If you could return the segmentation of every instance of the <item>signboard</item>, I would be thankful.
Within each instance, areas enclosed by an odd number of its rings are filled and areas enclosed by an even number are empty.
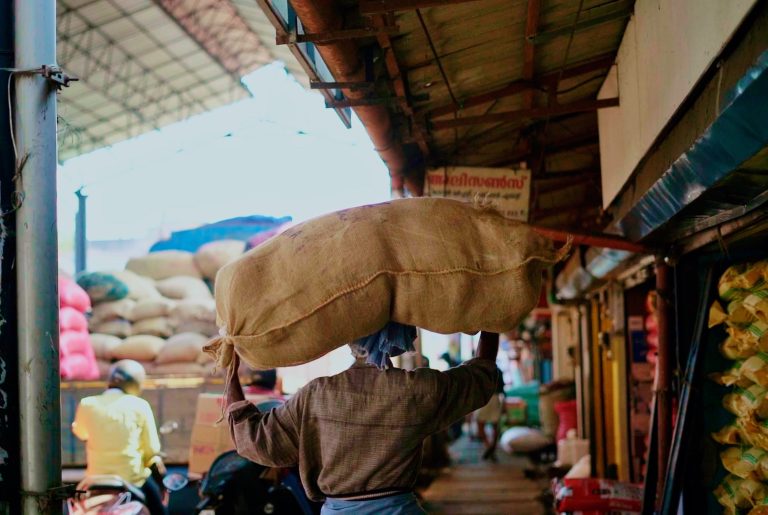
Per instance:
[[[531,179],[531,170],[517,170],[494,168],[460,167],[442,167],[427,170],[425,181],[425,196],[449,198],[471,202],[477,200],[491,204],[505,216],[511,219],[527,221],[529,212]]]

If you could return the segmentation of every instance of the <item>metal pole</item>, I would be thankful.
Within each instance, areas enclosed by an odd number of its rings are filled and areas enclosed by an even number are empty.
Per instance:
[[[0,213],[0,309],[0,363],[0,514],[19,513],[20,509],[20,459],[19,454],[18,383],[17,350],[18,346],[17,319],[17,295],[15,263],[16,250],[15,221],[16,214],[14,209],[15,187],[14,183],[15,165],[9,119],[10,115],[7,102],[9,71],[0,69],[0,89],[2,100],[0,104]],[[0,0],[0,68],[11,69],[14,65],[13,0]]]
[[[672,404],[670,388],[671,384],[671,364],[673,339],[670,332],[671,322],[670,311],[671,307],[670,268],[662,257],[658,257],[656,263],[656,279],[657,301],[656,311],[658,330],[658,346],[656,391],[657,415],[657,458],[658,462],[656,496],[656,503],[657,513],[660,508],[665,485],[668,459],[671,447],[672,429]]]
[[[17,189],[22,199],[17,214],[17,254],[20,392],[22,507],[23,514],[61,514],[62,502],[50,492],[61,485],[59,348],[57,272],[56,177],[57,158],[56,131],[57,115],[55,86],[39,74],[20,72],[15,75],[15,129],[17,149]],[[56,64],[56,0],[15,0],[15,67],[21,71]]]
[[[86,223],[86,203],[87,195],[83,194],[81,187],[75,193],[78,199],[78,210],[76,215],[75,238],[75,272],[80,273],[86,270],[87,266],[87,246]]]

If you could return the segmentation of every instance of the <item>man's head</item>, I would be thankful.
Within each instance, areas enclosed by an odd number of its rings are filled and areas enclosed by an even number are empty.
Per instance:
[[[351,351],[352,356],[354,357],[356,362],[361,363],[365,363],[368,356],[368,352],[363,346],[356,342],[353,342],[348,344]]]
[[[118,388],[127,394],[138,395],[141,393],[143,383],[146,377],[146,373],[144,367],[136,361],[132,360],[122,360],[113,364],[110,369],[108,377],[108,384],[109,388]]]

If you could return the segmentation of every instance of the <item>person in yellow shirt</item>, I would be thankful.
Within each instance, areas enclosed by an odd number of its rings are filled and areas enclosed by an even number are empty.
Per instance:
[[[132,360],[121,360],[111,367],[108,379],[108,389],[101,394],[82,399],[77,409],[72,428],[74,435],[86,442],[87,472],[88,476],[103,475],[115,475],[141,489],[145,496],[145,503],[152,515],[167,515],[167,510],[163,503],[163,496],[160,485],[152,476],[151,467],[156,466],[162,473],[163,467],[159,454],[161,449],[159,436],[151,407],[147,401],[139,397],[146,374],[142,364]]]

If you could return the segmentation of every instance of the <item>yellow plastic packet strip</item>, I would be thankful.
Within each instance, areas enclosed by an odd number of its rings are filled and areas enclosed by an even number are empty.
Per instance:
[[[731,334],[719,347],[721,354],[726,358],[732,360],[744,360],[756,354],[759,350],[756,346],[751,344],[748,340],[736,338]]]
[[[709,311],[708,327],[711,328],[723,323],[728,319],[728,315],[718,301],[714,301]]]
[[[757,354],[749,358],[743,362],[737,371],[739,378],[734,384],[737,384],[743,378],[748,380],[758,385],[768,388],[768,354],[763,352],[758,352]]]
[[[744,308],[750,312],[757,319],[765,323],[768,323],[768,289],[764,290],[761,290],[754,292],[746,297],[743,302]]]

